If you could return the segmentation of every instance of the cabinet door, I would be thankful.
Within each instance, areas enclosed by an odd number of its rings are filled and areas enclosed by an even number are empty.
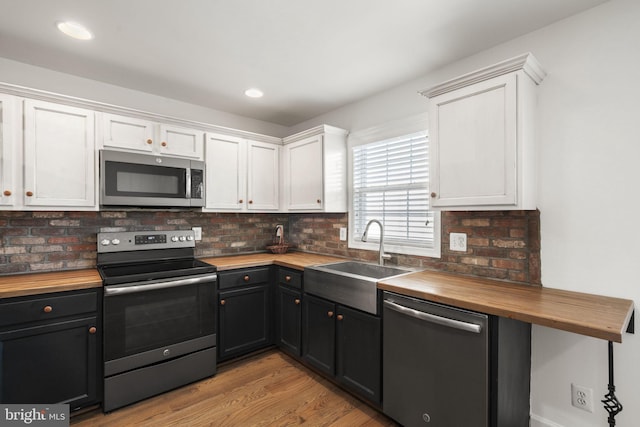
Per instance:
[[[97,353],[98,335],[95,331],[96,317],[67,321],[13,331],[0,333],[0,402],[7,404],[42,403],[68,403],[72,410],[98,401],[99,387]]]
[[[301,356],[301,307],[302,295],[300,291],[281,285],[278,288],[278,316],[277,329],[278,327],[277,342],[278,346],[282,349],[297,357]]]
[[[271,306],[270,289],[268,284],[221,292],[219,294],[219,342],[218,351],[220,360],[224,360],[234,356],[238,356],[264,347],[272,344],[271,319],[270,310]]]
[[[95,151],[94,112],[87,110],[41,101],[25,100],[24,171],[25,205],[35,207],[96,207],[95,186]]]
[[[213,134],[207,134],[205,156],[207,166],[206,175],[206,208],[238,211],[243,209],[245,205],[246,172],[246,142],[242,139],[230,137],[226,138]]]
[[[430,181],[433,207],[500,205],[508,206],[517,204],[516,184],[517,152],[516,102],[517,78],[515,74],[507,74],[431,98],[429,104],[431,157],[430,164]]]
[[[284,178],[285,192],[287,196],[287,208],[291,210],[322,210],[323,206],[323,147],[321,135],[317,135],[285,146],[284,163],[282,168],[285,174]]]
[[[325,300],[305,294],[303,302],[303,358],[320,370],[332,376],[335,375],[335,304]]]
[[[20,117],[18,113],[19,106],[16,98],[10,95],[0,94],[0,206],[11,206],[15,204],[15,175],[17,172],[15,155],[19,142],[18,130],[21,126]]]
[[[376,403],[381,403],[381,318],[338,305],[336,321],[337,328],[336,359],[336,375],[340,382],[357,393]]]
[[[143,152],[152,152],[154,149],[154,131],[155,123],[150,121],[123,116],[114,115],[106,113],[102,115],[103,138],[102,145],[107,148],[118,148]]]
[[[203,159],[203,150],[204,132],[192,129],[162,124],[160,126],[160,145],[159,150],[161,154],[199,159]]]
[[[247,180],[248,210],[277,210],[279,206],[279,146],[272,144],[253,141],[248,142]]]

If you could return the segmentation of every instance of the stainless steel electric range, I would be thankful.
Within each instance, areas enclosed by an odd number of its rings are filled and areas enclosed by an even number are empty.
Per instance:
[[[104,340],[104,391],[103,410],[107,412],[194,381],[214,375],[216,371],[216,310],[215,297],[217,276],[216,267],[194,258],[195,241],[192,230],[174,231],[155,231],[99,233],[97,262],[104,286],[103,326]]]

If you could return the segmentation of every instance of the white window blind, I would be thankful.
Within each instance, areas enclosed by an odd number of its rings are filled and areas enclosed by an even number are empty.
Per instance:
[[[410,246],[424,248],[433,248],[435,243],[434,226],[434,214],[429,208],[428,137],[426,131],[405,136],[353,147],[353,194],[352,198],[353,230],[355,236],[361,236],[368,221],[372,219],[380,220],[384,224],[385,243],[402,246]],[[369,241],[379,240],[379,228],[374,225],[369,230]]]

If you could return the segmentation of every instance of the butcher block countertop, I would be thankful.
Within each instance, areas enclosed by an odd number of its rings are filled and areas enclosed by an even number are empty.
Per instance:
[[[300,270],[310,266],[334,262],[344,261],[346,259],[326,255],[310,253],[296,252],[292,252],[284,254],[260,253],[243,255],[206,258],[201,260],[211,264],[216,265],[219,271],[268,265],[273,264]]]
[[[509,318],[615,342],[622,343],[622,336],[630,322],[634,309],[634,304],[632,300],[581,293],[539,286],[510,283],[495,280],[464,276],[434,271],[423,271],[378,282],[378,288],[384,290],[480,312]]]
[[[622,342],[622,336],[632,320],[634,306],[631,300],[575,292],[539,286],[518,284],[476,277],[472,277],[432,271],[422,271],[377,282],[379,289],[494,315],[510,318],[615,342]],[[4,298],[101,287],[102,281],[96,269],[0,276],[0,298]],[[300,270],[313,265],[343,261],[344,258],[311,253],[292,252],[285,254],[260,253],[243,255],[205,258],[201,260],[217,266],[219,271],[270,265],[277,265]]]
[[[78,270],[55,272],[12,275],[8,276],[0,276],[0,298],[4,298],[57,292],[102,287],[102,280],[96,269],[85,269]]]

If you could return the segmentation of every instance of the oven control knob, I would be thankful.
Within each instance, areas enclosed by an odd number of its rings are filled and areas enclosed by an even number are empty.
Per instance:
[[[108,239],[104,239],[101,241],[101,245],[103,246],[107,246],[111,243],[110,242]]]
[[[190,235],[186,237],[187,241],[193,241],[194,239],[194,237]]]
[[[185,236],[179,236],[179,241],[184,242],[186,240]]]
[[[111,243],[114,245],[119,245],[120,241],[119,239],[113,239]]]
[[[172,242],[176,242],[178,241],[178,237],[176,236],[172,236],[171,239]]]

